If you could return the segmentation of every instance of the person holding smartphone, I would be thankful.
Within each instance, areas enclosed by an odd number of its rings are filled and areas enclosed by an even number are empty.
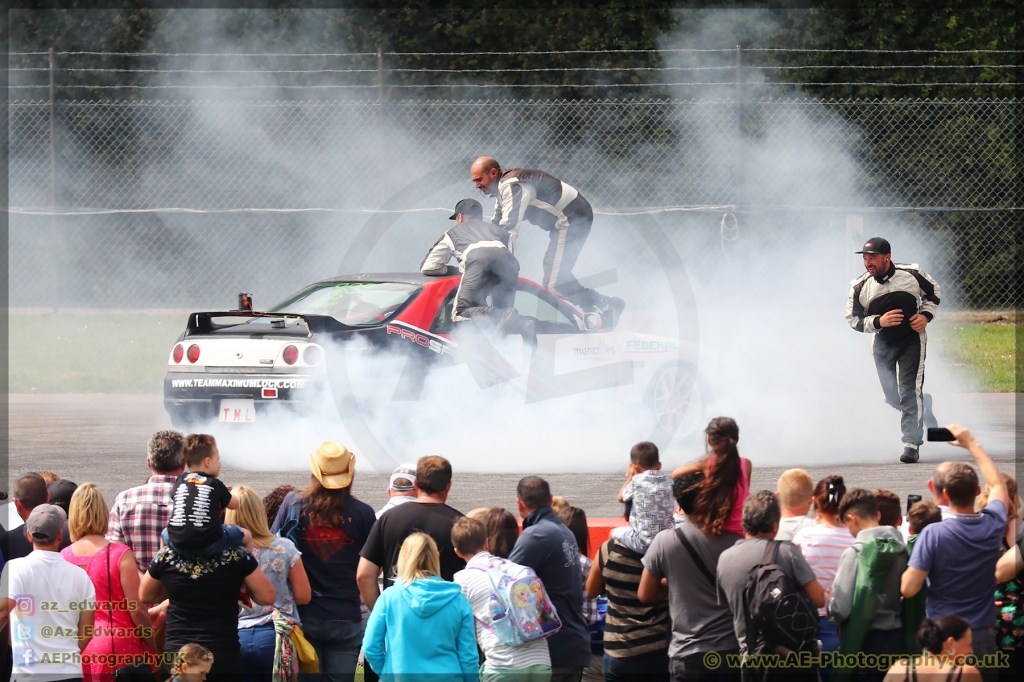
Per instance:
[[[899,461],[906,463],[917,463],[925,426],[938,426],[931,410],[931,396],[923,392],[924,372],[927,339],[925,330],[940,302],[938,284],[915,264],[899,264],[892,262],[890,242],[880,237],[871,237],[857,253],[862,255],[866,272],[852,282],[845,317],[855,331],[873,334],[872,351],[886,403],[900,411],[904,450]]]

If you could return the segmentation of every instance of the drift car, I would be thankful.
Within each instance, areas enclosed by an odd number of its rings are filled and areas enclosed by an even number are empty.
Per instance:
[[[507,364],[494,355],[482,358],[476,351],[467,361],[468,346],[453,337],[452,309],[461,277],[453,266],[447,276],[434,277],[405,273],[369,274],[339,277],[315,282],[266,312],[254,312],[241,294],[239,310],[191,313],[185,330],[170,351],[164,387],[165,408],[176,426],[212,419],[232,423],[254,423],[274,404],[301,410],[331,399],[329,384],[331,353],[355,340],[367,352],[404,350],[428,367],[461,362],[473,363],[474,377],[481,363],[491,366],[500,375]],[[520,278],[514,304],[519,314],[536,320],[537,338],[527,385],[527,402],[612,387],[649,404],[660,430],[672,437],[685,421],[700,420],[704,401],[692,354],[672,338],[616,330],[590,329],[581,310],[530,280]]]

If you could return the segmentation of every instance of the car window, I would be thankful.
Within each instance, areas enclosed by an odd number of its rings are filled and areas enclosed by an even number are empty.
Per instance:
[[[326,282],[310,286],[268,311],[302,314],[328,315],[348,326],[363,326],[380,324],[390,318],[422,289],[418,285],[392,282]]]
[[[551,303],[545,300],[532,291],[519,289],[516,293],[514,306],[520,315],[532,317],[542,322],[570,325],[574,331],[578,328],[575,320]]]
[[[429,331],[436,334],[446,334],[451,333],[453,324],[452,317],[452,311],[457,290],[454,290],[448,294],[443,303],[439,308],[434,320]]]

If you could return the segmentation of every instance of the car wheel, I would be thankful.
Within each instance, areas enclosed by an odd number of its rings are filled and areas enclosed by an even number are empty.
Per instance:
[[[657,421],[658,428],[670,437],[676,436],[684,437],[693,433],[700,427],[704,406],[704,392],[693,368],[685,364],[675,364],[664,367],[653,380],[651,394],[653,411]]]

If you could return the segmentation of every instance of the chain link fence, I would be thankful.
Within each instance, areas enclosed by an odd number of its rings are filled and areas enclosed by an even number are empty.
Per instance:
[[[877,232],[916,245],[912,257],[937,278],[954,305],[977,307],[1014,306],[1021,298],[1018,257],[1020,110],[1019,100],[657,100],[509,101],[55,101],[52,114],[49,101],[13,101],[9,103],[10,299],[11,306],[110,307],[225,307],[243,289],[267,304],[318,278],[335,274],[347,246],[375,210],[407,211],[400,225],[420,225],[436,239],[446,216],[435,209],[474,193],[468,180],[469,160],[484,153],[496,156],[505,165],[540,167],[576,186],[599,212],[594,229],[639,215],[657,221],[685,250],[687,269],[700,274],[714,254],[833,230],[842,249]],[[414,270],[429,242],[412,244],[399,233],[368,268]],[[743,225],[741,236],[726,233],[729,212]],[[432,178],[428,190],[415,189],[421,178]]]

